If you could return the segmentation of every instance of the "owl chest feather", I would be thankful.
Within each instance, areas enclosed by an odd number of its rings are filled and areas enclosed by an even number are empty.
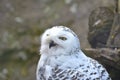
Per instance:
[[[44,65],[41,67],[47,66],[45,65],[50,66],[54,68],[57,66],[59,66],[59,68],[60,68],[63,69],[61,68],[66,69],[64,68],[69,69],[79,69],[80,66],[85,65],[86,65],[87,61],[87,60],[84,56],[83,58],[78,55],[68,55],[70,56],[66,55],[61,55],[57,56],[49,56],[42,60],[40,61],[45,63],[41,64]],[[41,57],[41,59],[42,59],[42,58]]]

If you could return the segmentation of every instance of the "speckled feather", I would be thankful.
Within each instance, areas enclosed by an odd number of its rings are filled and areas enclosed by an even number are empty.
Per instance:
[[[42,35],[41,42],[41,50],[40,48],[41,57],[39,61],[36,74],[37,80],[111,80],[108,73],[104,67],[95,60],[88,57],[80,50],[80,45],[79,40],[77,36],[73,31],[66,27],[60,26],[56,26],[52,28],[45,31],[46,32]],[[49,45],[51,41],[53,41],[57,44],[50,48]],[[64,37],[67,39],[65,40],[61,40],[60,37]]]

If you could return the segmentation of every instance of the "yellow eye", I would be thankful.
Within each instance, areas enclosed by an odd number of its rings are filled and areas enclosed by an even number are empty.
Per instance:
[[[67,38],[65,37],[59,37],[59,39],[63,40],[67,40]]]

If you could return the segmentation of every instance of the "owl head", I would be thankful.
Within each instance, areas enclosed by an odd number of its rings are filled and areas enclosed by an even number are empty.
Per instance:
[[[76,34],[70,29],[66,27],[62,26],[55,26],[51,28],[46,30],[43,34],[41,38],[41,47],[40,52],[41,54],[54,55],[67,54],[71,52],[77,50],[75,49],[80,49],[80,45],[79,40]]]

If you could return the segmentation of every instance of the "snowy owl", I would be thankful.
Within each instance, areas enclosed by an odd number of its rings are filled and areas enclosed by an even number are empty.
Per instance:
[[[43,34],[41,38],[41,46],[40,51],[41,57],[38,63],[36,74],[36,76],[37,80],[111,80],[111,79],[105,68],[95,60],[88,57],[81,51],[80,46],[79,40],[76,34],[70,29],[66,27],[62,26],[55,26],[51,28],[46,30]]]

